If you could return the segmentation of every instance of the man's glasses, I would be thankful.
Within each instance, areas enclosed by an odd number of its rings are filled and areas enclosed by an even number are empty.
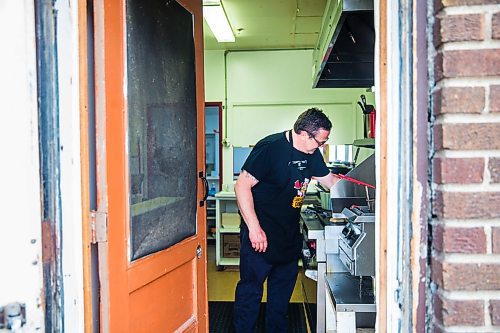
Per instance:
[[[308,133],[309,137],[311,138],[317,143],[318,147],[320,147],[324,145],[327,141],[328,140],[322,141],[317,140],[313,134],[307,131],[305,132]]]

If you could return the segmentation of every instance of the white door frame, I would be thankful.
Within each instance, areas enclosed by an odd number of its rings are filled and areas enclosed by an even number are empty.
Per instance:
[[[41,221],[38,130],[36,54],[35,35],[34,1],[4,0],[0,6],[0,39],[2,43],[2,52],[0,52],[0,131],[0,142],[2,157],[0,165],[0,206],[2,213],[0,228],[0,250],[2,261],[2,272],[0,276],[0,308],[15,301],[25,305],[26,315],[26,323],[21,332],[32,332],[38,329],[44,330],[42,260]]]

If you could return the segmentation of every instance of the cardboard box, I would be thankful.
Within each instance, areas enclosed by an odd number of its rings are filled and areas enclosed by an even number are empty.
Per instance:
[[[223,228],[238,228],[240,225],[240,217],[238,213],[222,213],[222,215],[221,224]]]
[[[230,258],[239,258],[240,250],[240,238],[239,234],[222,234],[223,257]]]

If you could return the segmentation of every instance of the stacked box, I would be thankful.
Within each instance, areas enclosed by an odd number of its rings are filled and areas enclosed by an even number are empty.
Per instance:
[[[222,215],[221,224],[223,228],[236,228],[240,226],[240,217],[238,213],[229,213],[225,212],[227,213],[222,213]]]
[[[240,253],[240,238],[239,234],[222,234],[223,257],[230,258],[238,258]]]

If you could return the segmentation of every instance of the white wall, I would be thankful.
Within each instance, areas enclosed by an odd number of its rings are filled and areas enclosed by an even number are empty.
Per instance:
[[[0,149],[2,156],[0,167],[0,210],[2,214],[0,225],[0,252],[1,256],[0,291],[0,308],[13,301],[26,304],[27,323],[23,330],[30,333],[40,328],[43,332],[42,286],[41,223],[38,133],[36,62],[34,11],[34,2],[27,0],[2,0],[0,4],[0,38],[2,45],[0,56]]]
[[[223,153],[224,172],[223,179],[225,183],[232,181],[232,146],[246,146],[254,144],[265,135],[292,128],[297,116],[308,108],[315,106],[323,109],[329,116],[333,124],[333,131],[330,144],[352,143],[354,139],[363,137],[361,112],[356,103],[361,93],[365,94],[369,103],[373,103],[374,98],[373,93],[367,93],[365,89],[339,89],[325,88],[313,89],[312,84],[312,50],[285,50],[283,51],[237,51],[224,53],[220,51],[205,51],[205,90],[206,100],[227,102],[223,117],[223,137],[226,143]]]

